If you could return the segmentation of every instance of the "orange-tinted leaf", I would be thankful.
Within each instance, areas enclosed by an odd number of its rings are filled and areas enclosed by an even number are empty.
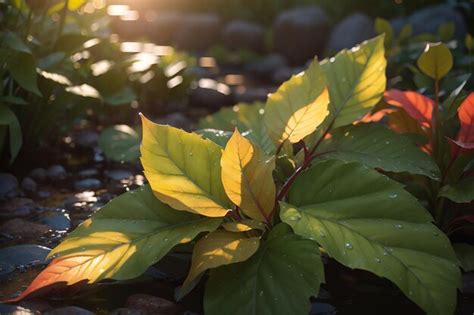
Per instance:
[[[382,109],[374,113],[370,112],[368,113],[360,119],[354,122],[356,123],[354,124],[363,123],[378,122],[382,120],[387,115],[392,113],[395,112],[395,109],[385,108],[387,109]]]
[[[460,151],[465,150],[474,150],[474,91],[463,101],[458,110],[458,115],[461,126],[458,135],[457,140],[452,140],[453,143],[457,145],[458,148],[454,150],[453,155],[456,156]]]
[[[429,127],[431,126],[434,103],[431,99],[413,91],[402,91],[393,89],[385,92],[384,97],[386,102],[391,105],[402,108],[413,118],[425,127]]]

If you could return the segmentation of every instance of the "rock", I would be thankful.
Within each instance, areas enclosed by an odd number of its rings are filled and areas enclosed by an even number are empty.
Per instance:
[[[275,51],[284,56],[291,65],[304,65],[307,60],[311,59],[316,55],[321,55],[324,50],[327,37],[329,30],[329,20],[326,14],[320,7],[314,5],[312,6],[302,7],[296,8],[282,12],[276,19],[273,26],[273,41]]]
[[[0,232],[4,234],[8,234],[16,237],[33,239],[38,238],[42,236],[50,230],[47,226],[40,224],[27,221],[19,218],[15,218],[7,221],[3,223],[0,227]]]
[[[407,24],[411,24],[413,29],[413,35],[418,35],[424,33],[437,34],[438,28],[439,26],[448,22],[454,23],[455,29],[455,36],[463,40],[467,29],[466,23],[461,13],[455,10],[452,6],[445,4],[441,4],[439,5],[429,6],[419,10],[407,18],[399,18],[392,21],[392,25],[397,32],[400,31],[403,26]]]
[[[44,216],[38,221],[42,224],[49,226],[52,230],[59,231],[65,231],[70,229],[71,227],[71,221],[69,215],[65,213],[58,213],[51,212],[44,214]]]
[[[33,179],[39,182],[46,180],[47,176],[47,172],[45,169],[41,168],[36,168],[31,171],[29,176]]]
[[[62,180],[66,178],[67,174],[65,168],[61,165],[54,165],[50,167],[49,167],[47,171],[47,176],[50,180],[54,181],[58,180]]]
[[[47,247],[36,245],[17,245],[0,249],[0,261],[6,264],[9,264],[15,267],[36,264],[45,262],[47,256],[51,249]]]
[[[35,207],[33,200],[26,198],[16,198],[2,204],[0,207],[0,218],[8,218],[21,217],[25,217],[31,214]]]
[[[157,14],[151,26],[153,28],[152,35],[155,43],[159,45],[171,45],[177,31],[183,23],[184,16],[181,12],[173,11],[161,11],[157,13]]]
[[[85,309],[75,306],[66,306],[68,307],[64,307],[45,312],[42,314],[47,315],[92,315],[96,314]]]
[[[204,51],[216,43],[220,34],[221,26],[220,18],[215,14],[207,14],[203,13],[201,14],[189,14],[185,15],[175,34],[173,40],[177,47],[181,49],[193,51]]]
[[[263,50],[264,36],[264,30],[260,25],[253,23],[241,20],[235,20],[228,23],[224,28],[222,35],[222,40],[224,44],[229,48],[234,49],[245,49],[257,52],[261,52]]]
[[[5,304],[0,304],[0,314],[9,315],[7,314],[22,315],[38,315],[41,313],[38,311],[26,308],[20,306]]]
[[[280,84],[290,79],[292,75],[293,76],[305,70],[304,69],[300,67],[281,67],[283,68],[276,69],[273,74],[272,79],[274,83]]]
[[[163,314],[177,314],[177,309],[176,305],[172,302],[162,298],[150,295],[144,294],[134,294],[127,299],[126,306],[127,308],[140,311],[144,314]]]
[[[15,267],[12,265],[2,261],[0,261],[0,280],[2,280],[4,279],[11,273],[15,270]]]
[[[127,170],[119,169],[115,169],[117,170],[111,170],[106,172],[107,179],[108,178],[116,181],[127,180],[131,179],[133,176],[132,172],[131,172]]]
[[[98,189],[102,187],[102,183],[99,179],[91,178],[87,178],[75,182],[74,185],[74,189],[78,191],[93,190]]]
[[[331,52],[337,52],[345,48],[351,48],[360,43],[374,36],[375,36],[374,24],[374,20],[370,17],[364,14],[358,13],[354,13],[341,21],[334,27],[331,33],[327,48]]]
[[[227,85],[223,84],[211,79],[200,79],[197,87],[191,91],[190,99],[190,103],[196,106],[205,107],[210,108],[215,110],[219,109],[223,106],[233,105],[234,101],[230,89]]]
[[[38,191],[36,195],[39,199],[45,199],[50,197],[51,195],[52,194],[48,191]]]
[[[192,123],[183,113],[179,112],[175,112],[167,115],[157,120],[158,123],[172,126],[183,129],[189,130],[192,124]]]
[[[99,171],[97,169],[91,168],[90,169],[86,169],[79,171],[77,175],[81,178],[95,177],[99,175]]]
[[[29,177],[25,177],[22,181],[21,183],[21,187],[24,191],[29,192],[35,192],[37,189],[37,184],[33,179]]]
[[[75,135],[74,140],[74,141],[78,146],[86,148],[93,148],[97,146],[99,136],[97,132],[93,130],[82,130]]]
[[[245,66],[245,70],[256,75],[264,77],[270,78],[274,71],[279,68],[286,67],[286,61],[281,55],[277,54],[270,54],[266,56],[255,62]]]
[[[14,197],[17,196],[18,192],[18,181],[16,177],[11,174],[7,173],[0,173],[0,200],[5,199],[9,199]]]

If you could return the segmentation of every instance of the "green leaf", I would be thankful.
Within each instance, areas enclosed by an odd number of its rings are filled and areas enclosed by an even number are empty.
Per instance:
[[[455,31],[455,26],[453,22],[442,23],[438,28],[438,34],[441,40],[446,42],[453,38]]]
[[[414,174],[424,175],[434,179],[440,179],[440,173],[438,167],[431,157],[422,151],[413,143],[404,136],[397,134],[383,126],[378,124],[359,124],[354,126],[341,127],[333,131],[330,139],[323,141],[316,152],[321,159],[337,159],[348,162],[359,162],[373,168],[378,168],[392,172],[408,172]]]
[[[15,33],[8,31],[3,34],[3,35],[1,39],[2,44],[6,45],[9,48],[18,52],[22,52],[27,54],[31,54],[31,50],[29,46]]]
[[[118,161],[130,161],[137,160],[140,155],[140,146],[141,138],[137,128],[132,128],[126,125],[116,125],[111,127],[104,129],[100,135],[98,142],[99,146],[103,151],[106,157],[111,160]]]
[[[128,86],[124,87],[118,91],[112,94],[107,95],[103,94],[104,102],[110,105],[121,105],[128,104],[136,100],[136,96],[133,90]]]
[[[10,110],[6,105],[0,105],[0,125],[7,126],[9,133],[10,155],[10,163],[12,163],[18,154],[21,148],[22,144],[22,138],[21,127],[19,122],[14,112]]]
[[[411,24],[405,24],[407,25],[403,26],[399,33],[399,41],[404,41],[412,36],[413,30],[413,28]]]
[[[302,174],[295,182],[289,193],[287,203],[281,202],[281,219],[292,226],[296,233],[307,238],[316,240],[334,259],[351,268],[368,270],[395,283],[406,295],[429,314],[452,314],[455,310],[457,291],[460,285],[460,273],[455,255],[448,238],[430,222],[432,218],[400,184],[380,174],[357,163],[346,163],[334,160],[329,160],[318,164]]]
[[[385,40],[384,38],[385,47],[386,49],[392,46],[393,38],[393,29],[389,21],[385,19],[378,17],[375,20],[375,30],[377,34],[385,34]]]
[[[16,105],[26,105],[28,104],[23,98],[14,96],[6,95],[4,96],[0,96],[0,102],[3,103],[11,104]]]
[[[201,129],[194,131],[198,134],[201,135],[204,139],[208,139],[212,141],[222,147],[226,147],[225,146],[232,135],[232,132],[228,131],[213,129]]]
[[[156,124],[142,116],[143,132],[143,138],[141,148],[141,160],[147,177],[156,196],[162,201],[179,210],[187,211],[213,217],[221,217],[226,215],[231,204],[225,193],[221,180],[221,168],[220,163],[222,152],[222,148],[211,141],[203,139],[199,135],[187,132],[173,127]]]
[[[325,78],[317,59],[315,59],[307,70],[303,73],[292,76],[291,79],[282,84],[275,93],[269,95],[265,108],[264,122],[271,138],[278,146],[288,140],[291,143],[296,143],[315,131],[318,126],[322,123],[328,114],[328,110],[329,96],[326,87]]]
[[[226,314],[267,315],[308,314],[310,307],[310,297],[318,294],[320,285],[324,280],[324,271],[318,247],[316,243],[293,234],[285,224],[280,224],[272,230],[267,240],[263,243],[258,251],[248,260],[244,262],[221,267],[212,272],[206,287],[204,299],[204,313],[210,315],[221,314],[224,309]]]
[[[198,128],[205,129],[209,128],[233,132],[236,126],[242,134],[244,136],[263,149],[266,154],[271,154],[275,153],[276,148],[269,136],[264,123],[264,112],[265,114],[264,104],[260,102],[256,102],[251,104],[241,103],[231,107],[223,108],[216,113],[208,116],[199,121]]]
[[[435,80],[438,80],[444,77],[451,69],[453,65],[453,57],[448,47],[442,43],[430,43],[426,45],[426,46],[424,51],[417,61],[418,66],[422,72],[430,77]]]
[[[457,256],[461,263],[461,265],[465,272],[467,272],[474,271],[474,246],[469,244],[463,243],[454,243],[453,246]]]
[[[457,203],[468,203],[474,200],[474,177],[467,177],[455,184],[443,186],[440,191],[440,196],[445,197]]]
[[[41,93],[38,88],[37,81],[36,65],[33,56],[27,53],[18,52],[12,55],[7,64],[8,69],[10,74],[17,83],[23,88],[41,97]]]

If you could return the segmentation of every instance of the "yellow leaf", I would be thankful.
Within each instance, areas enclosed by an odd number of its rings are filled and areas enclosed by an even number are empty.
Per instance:
[[[270,136],[275,143],[280,144],[287,140],[292,143],[296,143],[308,135],[314,132],[318,126],[322,123],[328,114],[329,95],[327,90],[324,76],[317,60],[314,60],[310,66],[304,73],[293,76],[290,80],[282,84],[277,91],[269,96],[265,109],[265,113],[264,120]]]
[[[240,134],[236,129],[227,144],[222,156],[221,162],[222,172],[222,182],[228,197],[235,204],[240,207],[245,214],[256,220],[269,222],[271,213],[275,203],[276,188],[273,180],[272,173],[275,167],[275,160],[267,157],[260,148],[254,145]]]
[[[433,79],[438,80],[444,77],[451,69],[453,65],[453,58],[449,48],[442,43],[430,43],[426,45],[426,46],[424,51],[417,61],[417,64],[421,71]]]
[[[158,198],[175,209],[187,211],[210,217],[224,217],[230,207],[230,203],[224,191],[220,177],[221,171],[219,162],[223,153],[221,147],[209,140],[205,140],[198,135],[168,126],[156,124],[142,116],[143,132],[143,138],[141,148],[141,161],[145,171],[145,175],[150,183],[153,191]]]
[[[188,293],[193,287],[193,280],[208,269],[216,268],[221,266],[244,261],[251,257],[257,250],[259,246],[259,238],[255,237],[247,238],[244,233],[236,233],[220,230],[208,234],[197,242],[194,248],[191,267],[188,276],[180,289],[179,296],[181,297]]]
[[[233,232],[245,232],[254,229],[264,230],[265,228],[264,224],[260,222],[254,220],[248,219],[244,219],[244,220],[236,222],[226,222],[222,224],[222,227],[228,231]]]

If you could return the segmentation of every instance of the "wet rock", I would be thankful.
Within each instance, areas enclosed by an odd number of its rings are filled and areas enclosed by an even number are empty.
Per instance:
[[[96,314],[85,309],[75,306],[68,306],[66,307],[60,308],[49,311],[42,313],[45,315],[92,315]]]
[[[332,30],[329,41],[327,45],[327,49],[332,52],[336,52],[345,48],[350,48],[374,36],[375,35],[374,22],[372,18],[364,14],[356,13],[347,17],[338,23]]]
[[[15,270],[15,267],[12,265],[5,262],[0,261],[0,280],[3,280],[9,274]]]
[[[246,21],[240,20],[235,20],[228,23],[224,28],[222,35],[222,40],[225,45],[229,48],[234,49],[244,49],[251,50],[256,52],[260,52],[263,50],[264,36],[264,30],[260,25]]]
[[[43,246],[35,245],[17,245],[0,249],[0,261],[6,264],[11,265],[15,267],[28,265],[39,264],[44,263],[47,256],[51,249]]]
[[[418,35],[424,33],[436,34],[439,26],[448,22],[454,23],[455,29],[455,37],[463,39],[466,33],[467,26],[462,14],[449,5],[445,4],[439,4],[441,5],[430,6],[419,10],[407,18],[399,18],[392,21],[392,25],[397,32],[406,24],[412,24],[413,35]]]
[[[35,207],[33,200],[26,198],[16,198],[9,201],[5,202],[0,205],[0,218],[6,218],[23,217],[27,216],[31,214]]]
[[[102,183],[99,179],[91,178],[87,178],[75,182],[74,185],[74,189],[80,191],[89,190],[93,190],[98,189],[102,187]]]
[[[184,129],[189,130],[192,124],[192,122],[183,114],[179,112],[175,112],[167,115],[157,120],[158,124],[164,124]]]
[[[30,222],[19,218],[15,218],[7,221],[0,226],[0,231],[1,233],[10,235],[21,238],[32,239],[38,238],[42,236],[50,230],[46,225]]]
[[[0,304],[0,314],[5,314],[5,315],[9,314],[20,315],[38,315],[41,313],[38,311],[19,306],[6,304]]]
[[[48,179],[53,180],[51,181],[61,180],[65,179],[67,175],[65,168],[61,165],[54,165],[50,167],[49,167],[47,171],[47,175]]]
[[[41,168],[36,168],[31,171],[29,176],[33,179],[39,182],[46,180],[47,176],[47,172],[45,169]]]
[[[193,51],[202,51],[207,49],[216,43],[220,35],[221,25],[220,18],[215,14],[210,13],[208,14],[188,14],[183,18],[182,22],[174,36],[174,42],[178,48]]]
[[[283,67],[278,69],[273,73],[272,80],[274,82],[280,84],[290,79],[292,75],[293,76],[305,70],[304,69],[300,67]]]
[[[190,102],[192,104],[195,106],[205,107],[213,109],[219,109],[223,106],[227,106],[232,105],[234,101],[230,89],[227,85],[223,84],[211,79],[200,79],[197,87],[191,91]]]
[[[337,314],[337,310],[333,305],[325,303],[315,302],[317,303],[313,303],[311,308],[310,315],[333,315]]]
[[[255,62],[245,66],[245,70],[256,75],[264,77],[270,78],[275,70],[286,66],[286,61],[281,55],[277,54],[271,54],[266,56]]]
[[[78,146],[86,148],[93,148],[97,146],[99,136],[97,132],[93,130],[83,130],[81,131],[75,135],[74,140],[74,141]]]
[[[321,55],[324,49],[329,31],[329,20],[325,12],[319,6],[309,6],[296,8],[282,12],[276,19],[273,26],[273,41],[275,51],[284,56],[291,65],[303,65],[307,60],[311,59],[316,55]]]
[[[86,169],[79,171],[77,175],[81,178],[94,177],[98,176],[99,175],[99,171],[97,169],[91,168],[90,169]]]
[[[12,198],[18,195],[18,181],[16,177],[11,174],[7,173],[0,173],[0,200]]]
[[[115,170],[111,170],[106,172],[106,175],[109,179],[117,181],[128,180],[133,177],[133,175],[131,171],[121,169],[117,169]]]
[[[162,298],[150,295],[144,294],[136,294],[131,296],[127,299],[126,306],[127,308],[140,311],[144,314],[177,314],[177,309],[176,305],[172,302]]]
[[[44,214],[39,221],[42,224],[49,226],[52,230],[59,231],[65,231],[70,229],[71,227],[71,221],[69,215],[65,213],[54,213],[49,212]]]
[[[37,184],[33,179],[29,177],[25,177],[22,181],[21,183],[21,187],[24,191],[29,192],[31,193],[36,191],[37,189]]]
[[[38,191],[36,194],[36,196],[40,199],[45,199],[50,197],[51,195],[52,194],[48,191]]]

